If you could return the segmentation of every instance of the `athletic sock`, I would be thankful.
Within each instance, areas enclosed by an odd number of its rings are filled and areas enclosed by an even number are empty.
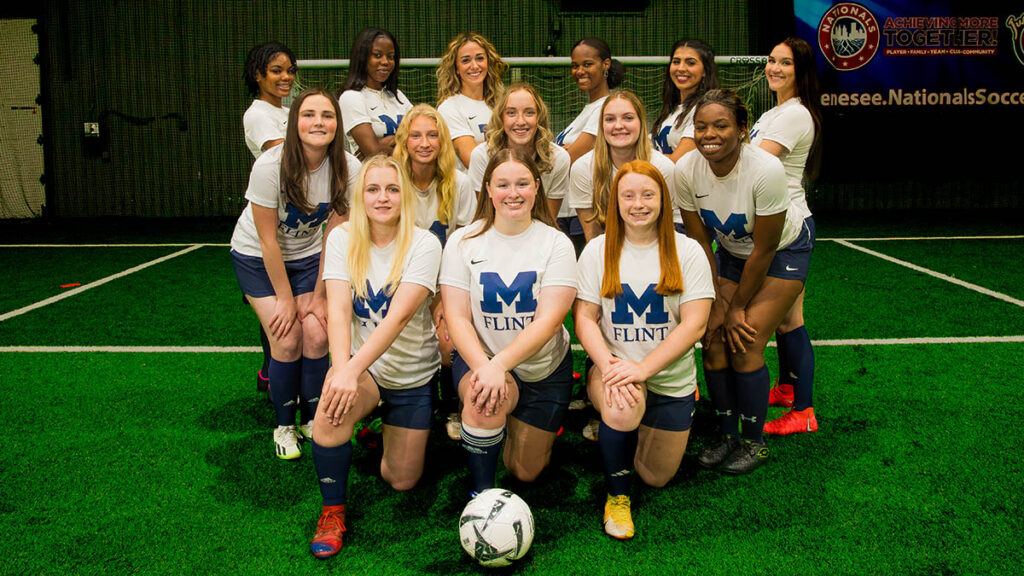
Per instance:
[[[467,453],[467,461],[470,474],[471,488],[472,492],[479,492],[494,487],[497,464],[504,442],[506,430],[504,426],[497,429],[488,430],[473,428],[463,423],[461,433],[462,444]]]
[[[735,437],[739,435],[739,416],[737,407],[735,383],[731,376],[731,370],[709,370],[705,369],[704,373],[707,386],[716,415],[719,419],[721,430],[721,434]]]
[[[301,360],[289,362],[283,362],[272,358],[269,365],[268,372],[271,395],[276,413],[278,426],[294,426],[301,378]]]
[[[269,340],[263,328],[262,324],[260,324],[260,339],[263,352],[263,361],[260,372],[261,376],[265,379],[269,378],[269,365],[271,358],[271,352]]]
[[[793,385],[794,393],[794,410],[803,410],[813,405],[813,386],[815,359],[810,339],[804,325],[796,329],[776,337],[779,350],[780,366],[783,358],[783,351],[785,351],[785,363],[787,367],[784,380],[780,375],[780,382],[786,382]]]
[[[317,404],[319,400],[329,366],[329,355],[325,354],[322,358],[313,359],[302,356],[301,382],[300,389],[300,403],[299,407],[301,416],[300,422],[304,424],[312,420],[316,412]]]
[[[312,451],[315,469],[319,484],[324,506],[341,505],[346,503],[346,490],[352,452],[352,442],[345,442],[335,447],[325,447],[318,444],[314,441],[312,445]]]
[[[745,440],[756,442],[764,442],[763,435],[763,426],[767,416],[770,381],[767,367],[763,365],[758,369],[751,372],[734,372],[736,385],[736,399],[742,426],[742,432],[741,437]]]
[[[611,428],[602,420],[599,425],[598,442],[602,458],[604,473],[608,494],[612,496],[628,495],[630,491],[632,463],[635,455],[638,435],[636,430],[625,432]]]
[[[443,414],[453,413],[458,411],[458,398],[453,385],[453,374],[451,366],[447,366],[441,365],[439,375],[439,387],[438,406]]]

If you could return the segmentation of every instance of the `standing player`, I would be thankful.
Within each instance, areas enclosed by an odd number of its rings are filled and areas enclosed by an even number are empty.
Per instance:
[[[502,77],[507,67],[493,45],[477,32],[463,32],[456,36],[449,44],[436,71],[438,86],[437,102],[438,110],[448,126],[456,150],[458,170],[465,172],[468,168],[473,148],[484,141],[486,130],[493,108],[504,89]]]
[[[651,137],[656,148],[675,162],[684,154],[695,149],[693,134],[693,114],[696,102],[706,91],[719,88],[714,53],[710,46],[700,40],[691,39],[678,41],[673,45],[669,64],[663,84],[661,110],[652,125]]]
[[[468,173],[475,192],[480,193],[483,189],[484,172],[490,158],[501,150],[511,149],[532,160],[541,173],[547,207],[553,220],[558,213],[568,190],[570,163],[569,154],[553,142],[553,137],[549,128],[548,109],[537,91],[531,84],[516,83],[507,87],[494,110],[489,122],[486,135],[487,141],[474,148]]]
[[[814,221],[807,204],[803,187],[803,178],[813,179],[819,153],[820,129],[819,91],[812,48],[802,39],[789,37],[773,48],[765,68],[769,88],[775,93],[777,105],[762,115],[751,130],[751,142],[780,158],[785,168],[790,199],[794,209],[802,214],[810,235],[811,248],[815,241]],[[780,435],[816,431],[818,426],[813,409],[813,389],[814,357],[811,343],[804,324],[803,309],[804,291],[796,301],[776,330],[779,362],[779,384],[770,390],[769,405],[791,407],[783,416],[765,425],[765,433]]]
[[[394,147],[394,135],[403,115],[412,105],[398,87],[400,56],[397,41],[389,31],[373,28],[367,28],[358,33],[351,50],[349,72],[339,95],[339,102],[346,131],[346,147],[362,159],[377,154],[391,154]]]
[[[479,220],[453,233],[443,255],[440,283],[449,332],[457,350],[452,367],[464,407],[462,413],[462,441],[467,452],[471,481],[471,495],[494,486],[498,455],[506,443],[503,458],[506,468],[521,481],[534,481],[549,463],[553,442],[568,406],[573,379],[569,335],[562,323],[576,295],[576,263],[570,241],[553,226],[543,201],[544,191],[540,173],[532,159],[512,149],[502,149],[492,156],[483,175],[486,194],[481,201]]]
[[[587,242],[602,233],[609,207],[613,179],[620,167],[634,160],[648,161],[658,169],[668,186],[669,198],[673,195],[674,182],[673,175],[674,165],[666,156],[652,149],[647,133],[646,115],[642,102],[632,91],[623,90],[614,92],[604,101],[599,113],[600,127],[594,149],[584,155],[572,165],[570,172],[569,204],[578,214]],[[667,208],[670,214],[675,213],[670,204]]]
[[[426,104],[417,104],[406,114],[396,133],[396,146],[394,155],[411,179],[415,195],[415,225],[433,232],[444,247],[449,232],[472,222],[476,209],[476,197],[466,175],[455,169],[455,151],[445,123],[436,109]],[[432,306],[441,355],[440,397],[448,417],[446,431],[452,440],[460,439],[460,428],[457,400],[451,388],[451,356],[452,348],[439,295],[435,295]]]
[[[430,232],[414,226],[415,195],[397,160],[377,155],[363,165],[353,197],[351,221],[329,234],[325,250],[324,277],[327,288],[329,341],[333,365],[324,385],[322,401],[314,422],[313,456],[324,505],[310,549],[315,556],[324,558],[335,555],[342,547],[348,474],[351,461],[354,424],[374,410],[382,399],[385,407],[381,475],[395,490],[411,490],[422,474],[432,414],[430,382],[439,367],[440,359],[430,309],[441,258],[441,245]]]
[[[291,94],[298,63],[293,53],[281,43],[271,42],[256,46],[248,54],[244,72],[244,77],[250,94],[255,98],[243,117],[245,144],[256,159],[263,151],[282,143],[285,136],[289,109],[282,105],[282,100]],[[264,356],[262,365],[257,374],[257,390],[267,391],[269,379],[268,372],[271,355],[269,341],[261,325],[260,338]]]
[[[613,181],[606,232],[587,245],[579,260],[579,288],[574,313],[575,332],[593,364],[587,372],[588,394],[601,415],[599,439],[607,491],[603,525],[607,534],[622,540],[634,535],[629,496],[631,460],[643,482],[661,488],[675,475],[685,451],[694,410],[696,383],[694,345],[703,335],[715,293],[709,265],[698,243],[674,231],[671,195],[659,169],[644,160],[634,160],[621,166]]]
[[[747,143],[747,107],[734,92],[712,89],[697,102],[695,117],[695,143],[700,154],[687,154],[675,165],[677,203],[682,208],[687,234],[700,242],[716,275],[715,280],[716,299],[703,341],[703,365],[712,403],[720,420],[722,438],[699,453],[698,462],[731,474],[745,474],[768,462],[769,452],[762,435],[768,405],[769,377],[763,353],[770,337],[802,291],[810,256],[809,233],[798,210],[791,210],[784,168],[776,157]],[[717,265],[705,225],[714,230],[719,244]]]
[[[328,366],[325,291],[320,278],[324,222],[330,230],[349,213],[346,193],[359,166],[358,160],[345,152],[338,136],[340,114],[335,100],[322,89],[308,89],[299,94],[291,109],[284,143],[265,152],[254,162],[246,195],[248,203],[237,223],[231,241],[231,255],[239,284],[260,321],[270,341],[271,355],[269,370],[271,398],[275,406],[277,426],[274,432],[276,455],[284,460],[301,457],[296,420],[296,399],[301,396],[314,412]],[[312,422],[303,421],[301,432],[309,437]]]

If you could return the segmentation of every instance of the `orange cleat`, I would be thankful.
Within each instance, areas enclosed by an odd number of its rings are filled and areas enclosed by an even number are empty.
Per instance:
[[[345,518],[345,505],[336,505],[334,506],[323,506],[323,510],[318,522],[317,530],[310,544],[310,550],[316,558],[328,558],[337,554],[343,546],[343,534],[346,530],[344,522]]]
[[[802,411],[790,410],[777,419],[766,423],[764,427],[764,432],[773,435],[786,435],[800,433],[810,433],[818,430],[818,425],[812,406]]]

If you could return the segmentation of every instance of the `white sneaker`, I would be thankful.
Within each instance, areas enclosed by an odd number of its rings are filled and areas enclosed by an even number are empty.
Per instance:
[[[451,440],[458,441],[461,439],[461,418],[459,413],[449,413],[445,428],[448,436]]]
[[[313,425],[313,421],[311,418],[307,423],[296,426],[301,437],[300,439],[308,440],[312,440]]]
[[[299,436],[296,430],[296,426],[292,426],[279,426],[275,429],[273,434],[276,451],[276,456],[281,459],[289,460],[301,457],[301,449],[299,446]]]
[[[582,430],[582,434],[585,439],[595,442],[598,441],[600,421],[592,418],[587,423]]]

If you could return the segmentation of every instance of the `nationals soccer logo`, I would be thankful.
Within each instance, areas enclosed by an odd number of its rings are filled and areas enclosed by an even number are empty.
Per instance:
[[[1010,30],[1012,35],[1012,44],[1015,55],[1020,64],[1024,66],[1024,34],[1021,33],[1024,31],[1024,12],[1017,16],[1007,16],[1006,25]]]
[[[841,71],[855,70],[867,64],[876,54],[880,42],[880,28],[877,20],[871,12],[859,3],[843,2],[837,4],[824,14],[818,26],[818,41],[820,50],[833,67]]]

